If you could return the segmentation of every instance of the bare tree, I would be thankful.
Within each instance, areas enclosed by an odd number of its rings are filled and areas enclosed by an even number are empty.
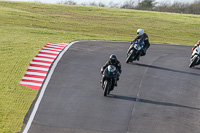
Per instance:
[[[196,14],[200,14],[200,7],[199,9],[200,5],[200,0],[197,0],[189,6],[187,8],[187,13]]]
[[[158,4],[154,9],[155,11],[164,12],[168,12],[169,10],[170,4],[166,2],[162,2]]]
[[[104,3],[100,2],[98,4],[99,7],[106,7],[106,5]]]
[[[200,0],[196,1],[195,2],[190,4],[190,3],[175,2],[172,4],[171,5],[167,4],[159,4],[159,5],[155,7],[155,11],[168,12],[182,13],[193,14],[200,14]]]
[[[121,7],[121,8],[130,9],[134,9],[135,5],[133,4],[136,3],[132,0],[128,0],[130,1],[126,1]]]
[[[179,2],[175,2],[171,5],[170,10],[171,8],[171,12],[182,13],[184,13],[186,8],[186,5],[183,3]]]
[[[115,3],[111,1],[112,2],[110,2],[108,7],[113,8],[119,8],[120,6],[120,4],[119,3]]]
[[[38,0],[33,1],[35,2],[38,3],[42,3]]]
[[[94,1],[88,4],[91,6],[98,6],[96,2]]]
[[[70,5],[77,5],[77,3],[72,0],[67,0],[69,1],[64,1],[63,4]]]
[[[131,9],[146,10],[151,10],[163,12],[170,12],[181,13],[196,14],[200,14],[200,0],[197,0],[193,3],[173,2],[175,3],[171,4],[170,4],[166,2],[159,3],[155,2],[157,0],[128,0],[121,5],[118,3],[111,2],[107,5],[104,5],[106,4],[100,2],[98,3],[94,2],[96,1],[86,4],[88,3],[83,3],[80,5],[89,6],[97,6],[102,7],[119,8]],[[76,5],[78,4],[72,0],[66,0],[68,1],[60,0],[62,1],[58,4]],[[136,4],[135,1],[138,1]],[[39,0],[34,0],[37,1]]]

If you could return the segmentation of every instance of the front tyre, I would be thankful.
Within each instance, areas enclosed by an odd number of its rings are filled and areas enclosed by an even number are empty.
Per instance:
[[[104,82],[104,96],[108,96],[106,95],[109,94],[109,88],[108,81],[106,79]]]
[[[189,66],[190,68],[195,66],[196,63],[198,59],[197,56],[194,56],[191,60],[191,62]]]
[[[133,51],[134,50],[130,50],[128,54],[127,55],[126,63],[129,63],[131,60],[132,55]]]

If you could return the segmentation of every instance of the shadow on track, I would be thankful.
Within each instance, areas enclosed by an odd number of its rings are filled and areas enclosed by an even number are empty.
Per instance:
[[[200,110],[200,108],[185,106],[186,105],[182,105],[171,103],[164,102],[160,102],[144,99],[143,99],[132,97],[117,95],[111,94],[113,95],[108,96],[108,98],[112,98],[124,100],[132,101],[136,102],[147,103],[152,104],[165,106],[178,107],[185,108],[189,109]]]
[[[153,65],[143,64],[136,63],[132,63],[132,65],[138,65],[138,66],[150,68],[163,70],[168,71],[179,73],[183,74],[187,74],[191,75],[200,76],[200,74],[189,72],[178,70],[167,68],[162,67]],[[200,68],[193,68],[195,69],[199,69],[200,71]]]
[[[200,70],[200,68],[198,67],[194,67],[190,69],[195,69]]]

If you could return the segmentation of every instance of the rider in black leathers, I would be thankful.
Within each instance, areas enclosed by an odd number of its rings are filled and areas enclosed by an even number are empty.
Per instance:
[[[115,83],[115,86],[117,86],[117,82],[119,79],[119,77],[122,71],[121,68],[121,64],[119,60],[118,62],[117,56],[113,54],[111,55],[110,56],[110,60],[105,63],[105,64],[101,69],[101,74],[103,74],[103,71],[110,65],[111,65],[115,66],[118,71],[118,75],[117,80]],[[104,76],[101,81],[102,84],[104,80]]]
[[[145,44],[142,54],[139,56],[145,56],[146,54],[147,49],[150,47],[149,38],[148,40],[148,36],[145,32],[144,34],[144,30],[142,29],[138,29],[137,32],[137,36],[131,43],[132,45],[135,41],[135,40],[139,39],[143,39]],[[139,59],[140,58],[136,59],[139,60]]]

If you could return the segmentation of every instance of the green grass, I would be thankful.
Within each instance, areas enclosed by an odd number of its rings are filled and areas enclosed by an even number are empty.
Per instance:
[[[133,10],[117,9],[94,7],[75,6],[59,5],[36,3],[12,2],[0,1],[0,69],[0,125],[0,132],[7,133],[20,131],[23,123],[23,120],[31,104],[35,98],[38,92],[19,85],[21,79],[25,73],[31,60],[46,43],[53,42],[61,43],[64,42],[68,43],[77,40],[100,40],[123,41],[132,41],[136,34],[136,30],[142,27],[149,36],[150,42],[155,43],[162,43],[183,44],[192,45],[199,40],[200,22],[200,16],[196,15],[189,15],[169,13],[164,13],[140,11]]]

